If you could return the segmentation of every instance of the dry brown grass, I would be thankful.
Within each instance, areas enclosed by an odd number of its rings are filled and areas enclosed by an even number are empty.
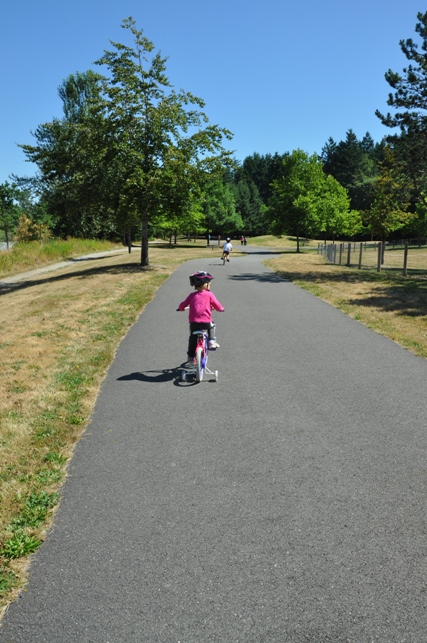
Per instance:
[[[288,236],[277,237],[272,235],[265,235],[263,236],[253,237],[248,239],[248,245],[257,246],[276,248],[287,248],[296,247],[297,243],[296,237]],[[305,238],[300,238],[300,247],[309,247],[316,248],[318,244],[318,241],[312,240],[305,241]],[[235,247],[239,246],[237,241],[235,242]]]
[[[71,239],[67,240],[55,239],[51,239],[45,243],[35,242],[15,243],[11,249],[0,252],[0,278],[29,270],[71,258],[92,253],[109,251],[116,247],[118,249],[123,248],[122,244],[99,240],[81,239]]]
[[[427,264],[427,252],[424,250],[424,260],[418,255],[419,267],[424,266],[423,274],[404,278],[396,271],[385,271],[379,274],[374,271],[360,270],[328,264],[323,257],[316,254],[285,254],[268,262],[269,266],[284,276],[378,332],[387,336],[421,357],[427,357]]]
[[[150,249],[150,269],[142,270],[138,264],[138,250],[73,265],[67,268],[37,276],[28,281],[0,288],[0,355],[2,366],[0,373],[0,476],[1,492],[0,515],[0,589],[3,593],[3,607],[25,579],[25,556],[10,560],[5,554],[5,545],[12,536],[43,539],[46,520],[36,524],[25,523],[28,501],[36,494],[54,494],[63,482],[66,463],[90,416],[102,379],[119,343],[146,304],[164,280],[179,264],[188,259],[212,255],[215,251],[190,246],[170,249],[161,245]],[[16,529],[16,518],[25,524]]]

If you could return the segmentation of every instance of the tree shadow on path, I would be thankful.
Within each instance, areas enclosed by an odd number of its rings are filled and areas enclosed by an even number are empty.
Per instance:
[[[228,278],[235,281],[256,281],[266,283],[283,283],[291,281],[278,273],[272,272],[266,272],[264,273],[246,273],[229,275]]]

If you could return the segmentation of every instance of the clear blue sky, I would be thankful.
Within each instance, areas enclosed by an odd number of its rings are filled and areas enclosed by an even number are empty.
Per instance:
[[[388,132],[374,115],[376,108],[386,112],[389,87],[383,77],[387,70],[401,71],[407,62],[399,47],[399,40],[414,37],[417,12],[427,10],[418,0],[292,0],[219,0],[209,3],[193,0],[75,0],[69,3],[55,0],[17,0],[3,3],[0,34],[1,88],[0,113],[0,182],[7,181],[10,174],[33,175],[36,168],[27,162],[17,143],[34,143],[31,133],[40,124],[62,116],[61,102],[56,89],[70,73],[87,71],[110,45],[109,40],[127,43],[128,32],[119,27],[123,19],[132,16],[144,33],[169,60],[167,71],[173,85],[196,94],[206,101],[206,112],[212,122],[231,130],[235,137],[230,145],[239,161],[256,151],[261,154],[290,151],[300,148],[309,153],[319,152],[329,137],[341,141],[351,127],[360,139],[368,130],[377,142]]]

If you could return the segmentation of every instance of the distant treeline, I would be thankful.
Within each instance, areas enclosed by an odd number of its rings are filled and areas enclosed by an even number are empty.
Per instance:
[[[159,236],[212,234],[253,236],[269,233],[323,238],[375,236],[384,240],[398,231],[405,237],[427,235],[427,83],[427,13],[419,13],[415,30],[421,41],[420,45],[411,39],[401,42],[402,51],[410,63],[402,75],[389,71],[384,75],[392,90],[387,101],[394,114],[376,114],[392,134],[375,143],[368,132],[360,140],[350,128],[342,141],[327,140],[319,154],[309,154],[300,149],[261,155],[256,152],[241,161],[234,159],[223,143],[233,137],[227,129],[211,124],[203,111],[204,102],[190,93],[173,91],[166,75],[166,59],[153,52],[154,46],[130,18],[122,23],[133,41],[127,45],[116,44],[95,63],[107,70],[107,76],[91,71],[69,75],[58,89],[63,105],[62,117],[40,125],[34,133],[35,143],[21,145],[27,158],[38,166],[36,178],[12,177],[12,181],[0,185],[0,227],[6,240],[13,238],[22,214],[54,236],[66,237],[121,238],[128,243],[134,238],[142,239],[141,264],[148,264],[148,237]]]

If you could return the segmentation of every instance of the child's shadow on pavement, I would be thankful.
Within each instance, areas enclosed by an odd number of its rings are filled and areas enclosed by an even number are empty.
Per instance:
[[[159,370],[135,372],[117,378],[118,381],[137,381],[151,383],[162,383],[172,381],[177,386],[185,386],[192,385],[193,382],[182,381],[181,376],[183,368],[181,367],[175,367],[175,368]]]

